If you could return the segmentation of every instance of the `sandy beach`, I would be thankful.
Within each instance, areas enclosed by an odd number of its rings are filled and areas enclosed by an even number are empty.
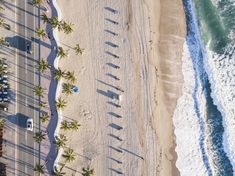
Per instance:
[[[186,32],[185,17],[181,0],[151,0],[119,1],[107,0],[103,1],[81,0],[78,4],[76,0],[58,0],[58,4],[61,10],[63,19],[74,24],[74,33],[67,35],[59,32],[59,45],[70,50],[69,57],[59,61],[59,67],[64,70],[74,70],[78,79],[75,85],[79,87],[81,93],[66,97],[62,94],[60,95],[68,101],[68,105],[63,112],[63,118],[67,120],[76,119],[81,125],[81,129],[77,132],[65,132],[69,138],[68,146],[74,149],[77,155],[76,160],[64,168],[68,174],[80,175],[81,168],[89,165],[94,169],[97,176],[119,174],[131,176],[154,176],[159,175],[163,176],[180,175],[175,165],[177,157],[175,150],[175,142],[173,131],[172,117],[176,104],[177,99],[181,94],[182,83],[181,62],[183,43],[185,39]],[[72,48],[78,43],[85,49],[83,56],[76,56]],[[117,87],[122,88],[124,92],[119,91]],[[112,97],[119,95],[119,100]],[[122,106],[117,108],[116,104]]]

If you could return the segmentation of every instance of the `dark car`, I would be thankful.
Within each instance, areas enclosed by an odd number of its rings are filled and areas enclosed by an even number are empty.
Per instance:
[[[32,54],[32,45],[29,41],[28,43],[27,41],[26,48],[27,53]]]

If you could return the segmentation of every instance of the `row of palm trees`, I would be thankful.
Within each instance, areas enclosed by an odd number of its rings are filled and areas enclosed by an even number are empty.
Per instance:
[[[59,134],[55,139],[54,143],[56,146],[57,150],[64,149],[62,156],[64,159],[64,164],[61,166],[55,166],[52,174],[55,176],[64,176],[66,173],[62,171],[66,164],[75,160],[76,156],[75,151],[71,148],[66,146],[66,143],[68,140],[65,134]],[[59,68],[54,70],[53,77],[58,81],[63,78],[67,81],[62,84],[63,87],[62,92],[67,96],[73,93],[72,89],[73,85],[76,81],[76,79],[74,71],[64,71]],[[44,12],[41,16],[42,21],[51,25],[52,29],[58,28],[59,31],[64,31],[65,34],[70,34],[73,30],[73,24],[62,20],[59,21],[57,17],[49,18],[47,16]],[[64,131],[72,130],[77,131],[81,125],[75,120],[70,121],[64,120],[61,123],[60,129]],[[36,66],[39,72],[44,73],[47,69],[51,69],[51,66],[46,59],[41,59]],[[67,101],[59,96],[55,102],[55,106],[57,110],[63,110],[67,105]],[[62,58],[68,57],[69,50],[65,50],[63,47],[59,46],[57,49],[57,57]],[[46,137],[46,133],[41,131],[34,134],[34,138],[36,142],[41,143]],[[34,93],[39,97],[44,97],[45,89],[41,85],[34,87]],[[48,37],[45,30],[41,28],[37,28],[35,31],[39,38],[44,39]],[[88,165],[88,167],[82,169],[82,176],[89,176],[94,175],[94,169],[91,169]],[[40,174],[43,174],[45,165],[36,164],[34,170]],[[84,49],[80,47],[77,43],[74,48],[76,55],[82,55]],[[43,112],[40,117],[42,123],[47,122],[50,118],[48,114]],[[33,0],[33,4],[40,6],[43,2],[43,0]],[[41,109],[45,107],[45,102],[39,102],[39,108]]]
[[[59,57],[61,59],[67,57],[68,57],[69,52],[68,48],[66,51],[63,47],[59,46],[57,50],[57,57]],[[46,37],[48,37],[45,30],[41,28],[36,28],[35,32],[40,39],[45,40]],[[76,44],[73,48],[74,52],[75,50],[76,55],[80,55],[78,54],[82,55],[82,54],[84,50],[85,49],[81,48],[79,44]]]
[[[63,20],[59,20],[58,17],[54,16],[56,17],[49,18],[46,14],[47,13],[43,13],[41,16],[41,18],[44,24],[45,23],[49,23],[51,25],[52,29],[54,29],[58,28],[59,31],[63,31],[65,34],[69,34],[73,32],[73,26],[75,25],[69,22],[67,22]]]

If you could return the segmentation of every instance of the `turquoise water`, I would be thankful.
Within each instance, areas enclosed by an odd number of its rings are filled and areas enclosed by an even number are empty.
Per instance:
[[[229,35],[235,30],[235,23],[233,19],[235,16],[235,10],[230,1],[222,0],[224,2],[219,2],[217,6],[210,0],[183,0],[186,15],[187,29],[187,35],[186,39],[190,54],[192,59],[195,77],[195,84],[193,97],[194,99],[194,106],[200,128],[200,138],[198,142],[200,145],[201,154],[203,157],[203,164],[207,171],[207,175],[212,176],[212,175],[221,176],[233,176],[233,170],[231,162],[224,149],[223,142],[224,127],[223,126],[223,118],[222,114],[214,103],[213,97],[211,95],[212,89],[204,63],[205,59],[208,59],[205,51],[209,46],[209,49],[220,55],[225,54],[225,52],[228,48],[227,46],[231,44],[233,37]],[[201,102],[198,97],[199,91],[199,86],[203,86],[203,95],[206,100],[206,114],[200,113],[204,110],[201,108]],[[194,13],[194,6],[196,11]],[[194,5],[193,7],[192,1]]]
[[[231,41],[228,36],[231,31],[232,31],[232,27],[234,26],[234,20],[232,20],[235,14],[235,11],[231,5],[231,2],[224,0],[223,1],[219,3],[218,7],[217,7],[213,4],[211,0],[194,0],[195,5],[197,14],[198,21],[202,38],[206,45],[210,44],[209,45],[210,49],[215,52],[222,54],[224,50],[227,45]]]

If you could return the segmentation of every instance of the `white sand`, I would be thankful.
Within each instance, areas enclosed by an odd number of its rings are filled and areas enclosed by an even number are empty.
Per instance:
[[[139,175],[150,176],[161,175],[165,176],[172,175],[178,175],[175,165],[176,156],[174,152],[174,142],[172,116],[176,101],[181,92],[182,79],[181,70],[181,56],[185,30],[183,10],[181,0],[165,0],[161,2],[153,0],[147,0],[144,4],[141,0],[129,1],[118,0],[120,1],[107,0],[103,1],[81,0],[78,4],[76,0],[57,0],[62,13],[62,18],[75,24],[75,32],[67,36],[59,32],[60,45],[66,48],[74,47],[77,42],[86,50],[82,56],[77,56],[70,48],[70,57],[60,61],[59,66],[66,70],[74,70],[78,79],[76,84],[80,89],[80,94],[75,94],[67,98],[69,106],[63,111],[64,119],[77,119],[82,126],[79,132],[70,132],[66,134],[70,139],[68,145],[76,151],[77,155],[76,161],[72,162],[65,170],[78,176],[83,166],[91,165],[95,170],[95,175],[112,175],[112,173],[119,172],[125,175]],[[104,95],[110,95],[110,92],[122,94],[123,99],[120,103],[121,108],[117,108],[106,102],[118,102]],[[114,124],[121,126],[123,130],[116,130],[109,125]],[[107,51],[119,55],[119,60],[106,53]],[[111,67],[106,64],[110,63],[120,66],[120,70]],[[121,79],[118,81],[106,75],[108,73],[116,76]],[[114,48],[104,42],[112,42],[120,47]],[[119,86],[125,91],[123,94],[112,86]],[[119,13],[115,14],[104,7],[116,9]],[[123,117],[118,118],[108,114],[110,111]],[[117,37],[104,30],[108,30],[118,33]],[[109,20],[118,21],[118,25],[112,24]],[[119,136],[123,141],[109,135]],[[118,152],[115,148],[123,152]]]

